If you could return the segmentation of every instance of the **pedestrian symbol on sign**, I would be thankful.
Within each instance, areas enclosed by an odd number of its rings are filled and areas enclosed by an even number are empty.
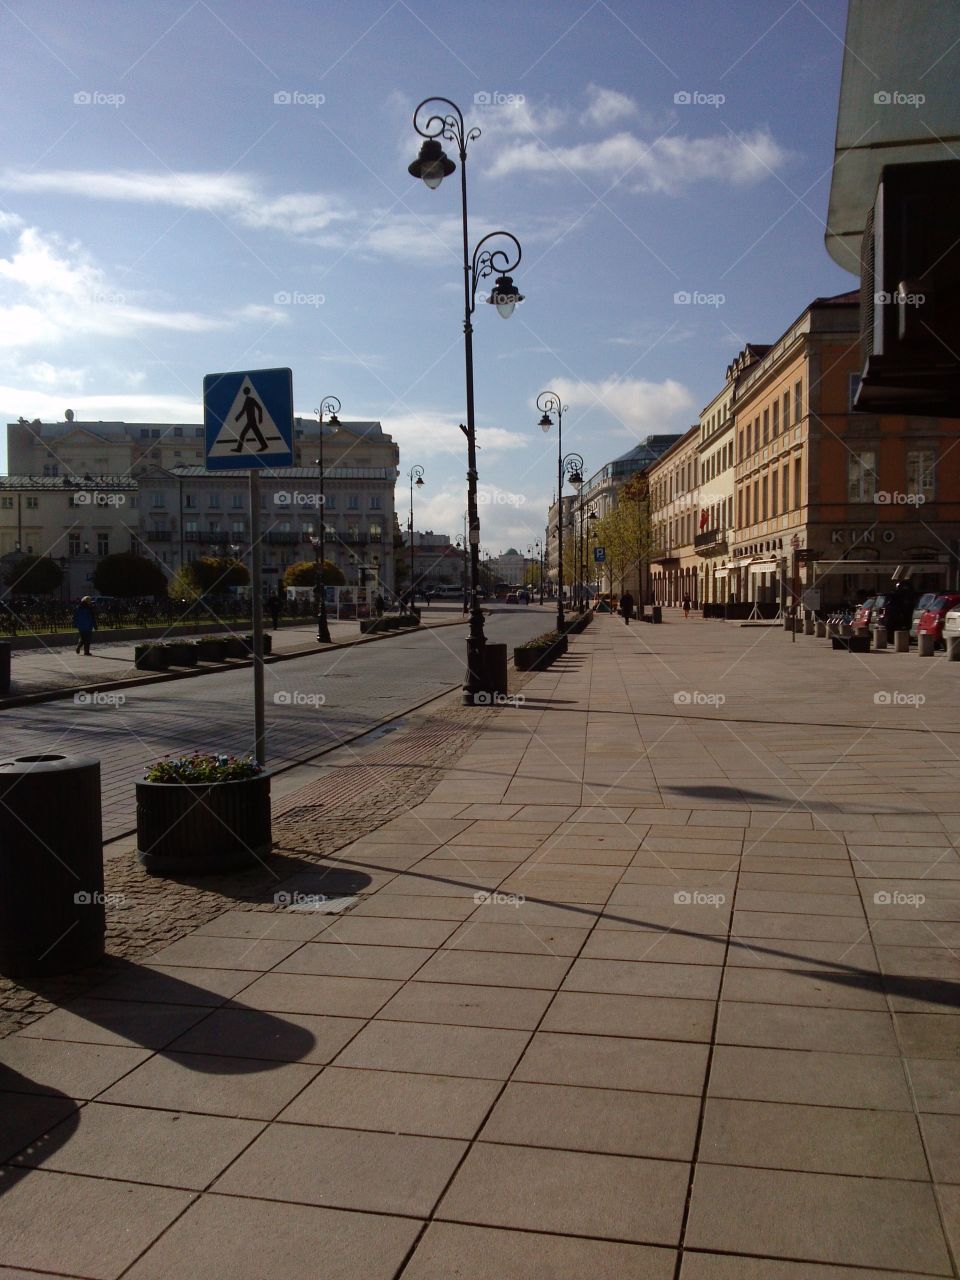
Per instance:
[[[246,421],[233,452],[241,452],[248,432],[253,432],[259,443],[259,452],[269,451],[269,446],[260,428],[263,418],[263,408],[259,401],[255,400],[252,395],[250,386],[246,385],[242,390],[245,398],[238,413],[234,417],[234,422],[239,421],[241,416],[245,417]]]

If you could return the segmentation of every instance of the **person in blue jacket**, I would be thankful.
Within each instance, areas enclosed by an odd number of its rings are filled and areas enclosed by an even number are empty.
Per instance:
[[[85,656],[90,656],[90,647],[92,634],[96,627],[96,620],[91,597],[85,595],[80,601],[73,614],[73,623],[79,633],[79,637],[76,647],[77,654],[81,653],[81,647]]]

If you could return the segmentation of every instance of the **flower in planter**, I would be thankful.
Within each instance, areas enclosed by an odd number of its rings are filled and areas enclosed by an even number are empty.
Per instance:
[[[252,758],[245,756],[234,756],[223,753],[217,754],[197,752],[189,755],[161,760],[146,768],[144,778],[146,782],[193,784],[202,784],[241,780],[258,776],[263,768]]]

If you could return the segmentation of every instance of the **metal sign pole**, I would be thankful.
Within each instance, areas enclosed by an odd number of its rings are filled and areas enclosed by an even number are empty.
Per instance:
[[[264,692],[262,566],[260,487],[258,469],[252,468],[249,473],[252,601],[254,696],[255,758],[258,764],[264,766],[266,758],[266,742]]]

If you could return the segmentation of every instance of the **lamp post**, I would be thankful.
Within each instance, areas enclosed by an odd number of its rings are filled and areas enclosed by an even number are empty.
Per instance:
[[[415,599],[414,574],[414,537],[413,502],[414,486],[423,487],[424,468],[418,465],[411,468],[408,474],[410,482],[410,497],[408,531],[409,543],[410,591],[410,606],[413,611]]]
[[[468,508],[470,560],[470,628],[467,643],[467,672],[463,690],[463,705],[473,705],[475,696],[483,689],[485,634],[479,602],[479,521],[477,497],[477,473],[472,326],[479,282],[496,273],[495,285],[485,301],[495,306],[502,318],[509,318],[522,297],[509,274],[520,262],[522,251],[518,239],[506,231],[497,231],[481,238],[471,256],[469,244],[466,168],[468,144],[481,136],[478,127],[467,129],[460,108],[448,98],[436,97],[423,100],[413,113],[413,124],[418,135],[425,139],[416,160],[407,169],[412,176],[421,179],[429,189],[435,189],[456,170],[456,164],[443,151],[439,138],[454,142],[460,161],[462,236],[464,284],[464,338],[467,423],[459,425],[466,438],[468,454]],[[509,248],[492,248],[488,242],[501,237],[509,243]]]
[[[545,433],[554,425],[550,413],[556,414],[558,434],[557,532],[558,547],[557,610],[557,629],[562,630],[564,623],[563,592],[563,488],[564,476],[569,472],[571,480],[574,484],[574,473],[580,477],[583,466],[583,460],[578,454],[571,454],[564,458],[562,450],[562,418],[567,409],[557,394],[551,391],[544,391],[537,398],[537,408],[543,413],[538,424]]]
[[[325,587],[323,580],[323,565],[325,557],[325,475],[323,453],[323,421],[325,413],[333,431],[340,425],[338,415],[342,406],[338,398],[333,396],[323,398],[319,407],[315,409],[318,425],[319,445],[319,456],[315,461],[320,473],[320,505],[319,538],[310,540],[315,550],[316,564],[316,578],[315,589],[318,595],[317,628],[317,643],[331,644],[326,606]]]
[[[534,545],[537,549],[539,557],[539,576],[538,580],[539,594],[539,604],[542,608],[544,601],[544,566],[543,562],[544,554],[543,543],[541,539],[537,539]]]

